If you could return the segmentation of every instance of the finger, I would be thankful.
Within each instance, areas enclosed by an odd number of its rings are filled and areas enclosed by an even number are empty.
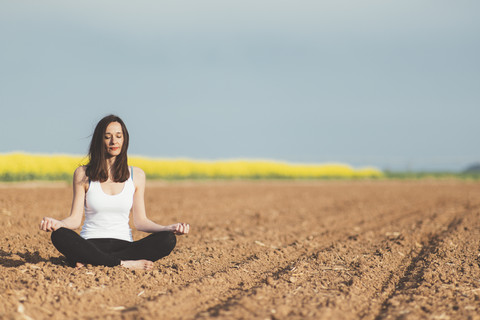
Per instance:
[[[185,227],[182,223],[179,231],[180,236],[181,235],[185,233]]]
[[[51,223],[51,219],[47,217],[44,217],[42,221],[42,230],[46,231],[50,231],[48,229]]]
[[[176,223],[175,228],[173,231],[176,235],[177,234],[179,233],[179,224],[177,224]]]

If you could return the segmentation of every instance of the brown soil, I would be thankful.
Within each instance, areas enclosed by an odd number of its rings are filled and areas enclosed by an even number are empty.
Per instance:
[[[456,181],[370,181],[351,182],[242,182],[149,184],[146,199],[149,216],[157,222],[166,224],[183,221],[191,223],[191,233],[178,239],[177,247],[170,256],[156,262],[154,271],[135,271],[117,267],[113,268],[101,267],[70,268],[48,240],[50,235],[37,229],[42,216],[65,217],[68,213],[71,200],[71,187],[60,185],[46,188],[41,185],[0,187],[0,319],[92,319],[200,319],[216,317],[227,319],[480,319],[480,276],[479,259],[480,237],[480,183]],[[135,240],[146,235],[135,231]]]

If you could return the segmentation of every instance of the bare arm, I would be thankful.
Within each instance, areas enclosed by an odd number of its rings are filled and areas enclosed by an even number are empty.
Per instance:
[[[84,203],[86,191],[86,184],[88,180],[85,174],[85,167],[80,167],[75,170],[73,181],[73,197],[71,209],[70,216],[62,220],[58,220],[50,217],[44,217],[40,225],[40,229],[44,231],[54,231],[61,227],[64,227],[70,229],[76,229],[80,227],[82,219]]]
[[[185,234],[189,232],[189,225],[186,223],[178,223],[170,225],[165,226],[155,223],[148,218],[146,214],[144,197],[145,189],[145,183],[146,179],[145,174],[141,169],[134,167],[134,178],[136,190],[134,195],[133,202],[133,219],[134,225],[137,230],[150,233],[164,231],[169,231],[173,232],[178,235]]]

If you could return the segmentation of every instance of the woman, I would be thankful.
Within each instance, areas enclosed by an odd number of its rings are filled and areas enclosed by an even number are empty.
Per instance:
[[[89,164],[76,168],[73,180],[73,198],[70,216],[60,221],[50,217],[44,217],[40,224],[40,229],[47,232],[52,231],[51,239],[53,244],[67,259],[71,266],[81,267],[85,264],[112,266],[121,265],[127,268],[149,270],[153,268],[153,262],[169,254],[176,245],[176,236],[189,233],[189,224],[180,223],[164,226],[155,223],[147,218],[144,204],[145,174],[142,169],[127,166],[127,152],[129,141],[129,134],[123,121],[115,115],[109,115],[100,120],[94,131],[89,150]],[[128,222],[131,209],[135,228],[152,234],[138,241],[133,241]],[[85,220],[80,235],[73,230],[80,227],[84,210],[85,210]]]

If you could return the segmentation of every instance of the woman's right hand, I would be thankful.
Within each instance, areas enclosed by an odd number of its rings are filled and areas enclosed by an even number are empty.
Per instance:
[[[190,225],[187,223],[177,223],[169,226],[172,232],[177,235],[183,235],[188,233],[189,231]]]
[[[42,230],[47,232],[51,231],[54,231],[64,226],[63,222],[49,217],[44,217],[41,222],[39,226],[41,231]]]

